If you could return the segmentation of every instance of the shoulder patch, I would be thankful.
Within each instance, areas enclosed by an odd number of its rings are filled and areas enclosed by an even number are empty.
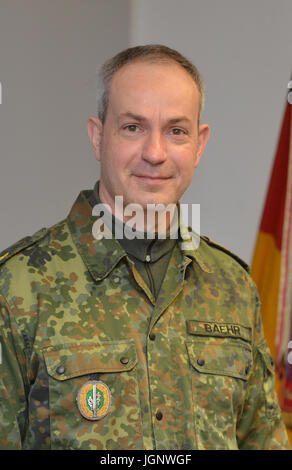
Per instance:
[[[0,253],[0,265],[7,261],[7,260],[24,249],[32,245],[41,239],[48,233],[48,229],[47,228],[43,228],[31,236],[27,236],[17,242],[9,247],[9,248],[5,250]]]
[[[221,245],[215,242],[206,236],[201,235],[201,238],[206,241],[209,245],[214,247],[224,252],[230,256],[238,262],[248,273],[249,274],[251,274],[251,270],[248,264],[244,261],[238,256],[232,252],[228,249]]]

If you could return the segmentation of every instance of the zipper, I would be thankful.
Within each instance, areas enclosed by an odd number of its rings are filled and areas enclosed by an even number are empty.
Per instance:
[[[145,267],[147,275],[149,280],[150,286],[150,291],[153,293],[154,297],[155,298],[156,298],[155,287],[153,278],[149,265],[150,261],[151,263],[151,258],[150,251],[151,253],[151,248],[155,240],[153,240],[152,243],[149,244],[145,258]]]

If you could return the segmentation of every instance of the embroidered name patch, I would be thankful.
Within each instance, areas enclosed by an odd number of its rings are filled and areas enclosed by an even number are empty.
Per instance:
[[[89,420],[99,420],[105,417],[108,412],[110,408],[111,402],[111,394],[109,389],[106,384],[100,381],[88,381],[81,387],[76,398],[77,402],[78,408],[82,416]]]
[[[247,327],[240,324],[231,323],[211,322],[195,320],[188,320],[187,323],[187,330],[189,334],[199,335],[212,336],[227,337],[240,338],[246,341],[251,342],[252,336],[252,331],[250,327]]]

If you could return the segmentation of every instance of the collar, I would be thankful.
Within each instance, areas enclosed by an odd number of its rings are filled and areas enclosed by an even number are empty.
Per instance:
[[[126,257],[131,265],[133,263],[127,256],[127,254],[117,239],[114,238],[109,229],[105,230],[106,238],[100,228],[99,224],[94,224],[99,220],[97,216],[92,215],[94,204],[91,203],[95,200],[92,189],[81,191],[71,209],[67,218],[67,222],[74,242],[80,255],[92,276],[96,280],[101,280],[107,276],[122,258]],[[201,238],[184,225],[180,216],[180,231],[182,239],[178,241],[178,246],[184,255],[195,261],[203,271],[209,273],[213,272],[210,266],[205,245],[202,247]]]
[[[119,242],[127,254],[132,256],[142,262],[146,261],[147,257],[149,257],[149,262],[155,262],[173,249],[178,239],[171,238],[169,229],[163,238],[159,238],[158,233],[152,234],[154,238],[148,238],[149,234],[146,232],[136,231],[136,238],[132,239],[126,238],[126,237],[119,239]],[[104,205],[103,212],[104,210],[103,220],[109,229],[112,231],[113,235],[118,231],[118,233],[126,233],[127,225],[116,217]],[[95,204],[102,204],[99,195],[99,181],[97,181],[93,189],[93,198],[89,201],[93,208]],[[178,231],[178,235],[180,238],[180,234]]]

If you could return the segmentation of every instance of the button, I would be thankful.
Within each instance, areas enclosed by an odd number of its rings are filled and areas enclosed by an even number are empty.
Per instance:
[[[150,262],[151,258],[149,254],[147,255],[146,256],[145,261]]]
[[[157,336],[153,333],[150,333],[149,338],[151,341],[154,341],[156,337]]]
[[[126,357],[122,357],[120,360],[120,361],[123,365],[127,365],[129,363],[129,359]]]
[[[277,409],[277,405],[275,404],[270,404],[269,406],[268,404],[268,409],[272,410]]]
[[[58,366],[56,370],[56,372],[60,375],[61,375],[65,372],[65,368],[62,366]]]
[[[163,416],[162,412],[158,411],[156,414],[156,419],[160,421],[161,419],[162,421]]]
[[[199,366],[203,366],[205,364],[205,360],[203,358],[199,358],[197,361],[197,363]]]

